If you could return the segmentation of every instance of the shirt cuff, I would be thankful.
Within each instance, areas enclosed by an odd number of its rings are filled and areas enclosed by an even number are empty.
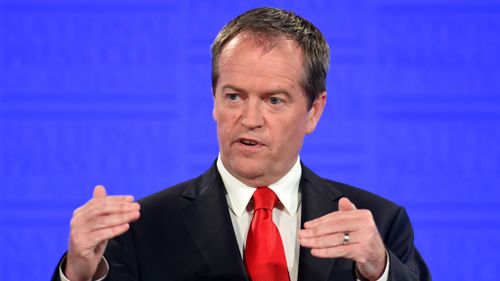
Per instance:
[[[387,250],[386,253],[386,262],[385,269],[382,275],[377,281],[388,281],[388,276],[389,272],[390,262],[389,256]],[[357,267],[355,271],[356,277],[356,281],[364,281],[368,279],[361,277],[360,278],[360,274],[358,272]]]
[[[98,278],[95,276],[93,277],[98,279],[92,279],[95,281],[100,281],[104,280],[107,276],[109,271],[109,265],[107,261],[103,255],[101,262],[101,263],[104,262],[105,268],[105,273],[103,277]],[[61,281],[71,281],[64,275],[63,270],[63,266],[66,262],[67,257],[64,257],[59,267],[59,274]]]

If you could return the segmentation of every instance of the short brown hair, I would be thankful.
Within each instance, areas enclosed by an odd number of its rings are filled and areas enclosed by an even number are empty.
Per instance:
[[[260,35],[264,35],[270,38],[274,38],[283,36],[287,39],[295,41],[302,51],[304,63],[304,72],[305,76],[301,82],[308,99],[308,109],[312,106],[313,102],[319,97],[320,93],[326,90],[326,78],[329,67],[329,47],[321,32],[312,23],[290,11],[273,8],[256,8],[248,11],[238,16],[225,25],[215,39],[211,47],[212,61],[212,86],[214,95],[219,74],[217,67],[217,63],[221,53],[226,44],[239,34],[245,31],[254,32]]]

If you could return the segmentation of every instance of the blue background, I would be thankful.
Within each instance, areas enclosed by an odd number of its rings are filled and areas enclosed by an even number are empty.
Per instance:
[[[87,201],[95,184],[104,184],[112,194],[130,194],[140,197],[198,175],[210,165],[217,155],[215,125],[211,117],[210,63],[209,46],[220,28],[233,17],[252,7],[268,5],[292,9],[310,20],[324,32],[332,49],[332,65],[328,80],[329,95],[326,111],[316,132],[307,138],[302,154],[303,161],[322,176],[363,187],[407,207],[416,231],[416,243],[431,269],[435,280],[497,280],[500,276],[500,8],[498,1],[395,1],[336,0],[286,1],[246,1],[74,0],[1,0],[0,12],[0,280],[48,280],[59,258],[66,248],[69,224],[73,209]]]

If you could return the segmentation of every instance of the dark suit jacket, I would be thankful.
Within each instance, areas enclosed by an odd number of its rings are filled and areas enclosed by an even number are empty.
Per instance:
[[[111,266],[106,280],[112,281],[211,280],[248,280],[232,226],[222,181],[215,164],[209,170],[199,177],[164,190],[140,200],[141,208],[141,218],[133,224],[128,232],[110,241],[104,255]],[[302,223],[338,209],[338,200],[342,197],[347,197],[359,208],[371,210],[381,236],[388,250],[390,261],[389,280],[431,280],[430,274],[423,260],[413,244],[413,231],[408,217],[404,209],[378,196],[356,188],[321,178],[303,165],[303,170],[300,185],[302,192]],[[299,262],[299,280],[305,281],[328,280],[342,281],[355,280],[353,261],[345,259],[321,259],[311,256],[308,249],[301,248]],[[52,280],[59,280],[57,271]]]

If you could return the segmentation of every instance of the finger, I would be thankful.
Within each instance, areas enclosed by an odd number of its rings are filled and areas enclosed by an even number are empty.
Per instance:
[[[98,185],[94,188],[93,193],[93,198],[99,198],[106,197],[107,195],[105,188],[101,185]]]
[[[95,202],[109,201],[109,202],[113,201],[114,202],[132,202],[134,201],[134,197],[130,195],[112,195],[114,196],[99,197],[95,197],[90,200],[90,201]]]
[[[134,212],[123,213],[112,215],[99,217],[94,219],[88,223],[90,228],[89,232],[107,228],[112,228],[119,225],[136,221],[140,217],[140,213],[137,211],[132,211]]]
[[[133,197],[129,196],[109,196],[104,198],[96,198],[92,199],[84,205],[76,209],[73,214],[74,217],[78,217],[82,216],[84,217],[88,216],[103,215],[111,213],[132,211],[140,209],[140,204],[133,202]]]
[[[329,221],[335,220],[333,219],[338,216],[338,212],[332,212],[323,216],[309,221],[304,223],[304,228],[312,228]]]
[[[353,232],[359,229],[363,226],[363,221],[359,219],[349,219],[341,219],[330,222],[323,223],[314,227],[302,229],[298,231],[298,238],[306,238],[319,237],[332,234],[340,233]]]
[[[108,214],[104,214],[95,212],[88,212],[79,216],[75,216],[71,222],[71,227],[79,231],[86,233],[102,228],[109,227],[123,223],[126,223],[137,220],[139,218],[140,214],[139,210],[132,210],[132,211],[112,213]]]
[[[78,243],[90,244],[102,242],[102,240],[97,239],[92,239],[97,231],[99,233],[106,232],[106,229],[113,229],[118,226],[131,223],[139,218],[140,214],[136,213],[134,214],[130,213],[125,215],[110,217],[103,219],[96,219],[91,222],[84,224],[78,226],[72,225],[70,237],[71,236],[74,241],[81,241]],[[101,238],[103,239],[109,239],[107,238]],[[111,232],[114,233],[114,231]]]
[[[356,210],[356,207],[348,198],[344,197],[339,200],[339,211],[347,211]]]
[[[81,207],[87,207],[91,208],[95,206],[103,204],[118,203],[129,204],[133,202],[134,201],[134,197],[130,195],[113,195],[115,196],[98,197],[94,197],[90,200],[83,206]]]
[[[335,233],[337,234],[332,234],[319,237],[304,238],[300,238],[299,241],[301,246],[309,248],[327,248],[339,246],[344,244],[344,233]],[[349,243],[355,243],[352,238],[352,234],[349,239]]]
[[[304,223],[304,227],[307,228],[311,228],[328,221],[331,221],[340,216],[342,216],[341,212],[332,212],[323,216],[310,221]],[[344,197],[339,200],[339,211],[343,211],[356,210],[355,206],[350,200],[345,197]]]
[[[135,202],[121,202],[105,201],[107,202],[102,202],[94,204],[89,207],[87,211],[89,217],[99,216],[103,216],[122,213],[130,212],[135,211],[139,211],[140,207],[139,203]]]
[[[126,223],[122,224],[116,226],[102,229],[100,229],[92,233],[92,235],[90,239],[92,243],[96,245],[104,241],[111,239],[124,233],[130,228],[130,224]]]
[[[343,229],[346,230],[351,230],[353,225],[358,225],[358,219],[359,214],[355,212],[344,212],[337,211],[330,213],[319,218],[304,223],[304,228],[309,229],[316,228],[326,224],[334,225],[338,226],[337,230],[333,232],[336,232],[342,230],[342,228],[347,227],[350,229]]]
[[[344,245],[335,247],[327,248],[316,249],[316,248],[311,249],[311,254],[314,256],[321,258],[341,258],[339,257],[350,259],[354,259],[355,257],[355,249],[356,245],[348,244],[349,245]]]
[[[105,187],[101,185],[97,185],[94,189],[93,194],[93,199],[100,199],[115,198],[112,200],[117,200],[122,201],[120,200],[129,201],[133,201],[133,196],[127,195],[108,196],[106,191]]]

